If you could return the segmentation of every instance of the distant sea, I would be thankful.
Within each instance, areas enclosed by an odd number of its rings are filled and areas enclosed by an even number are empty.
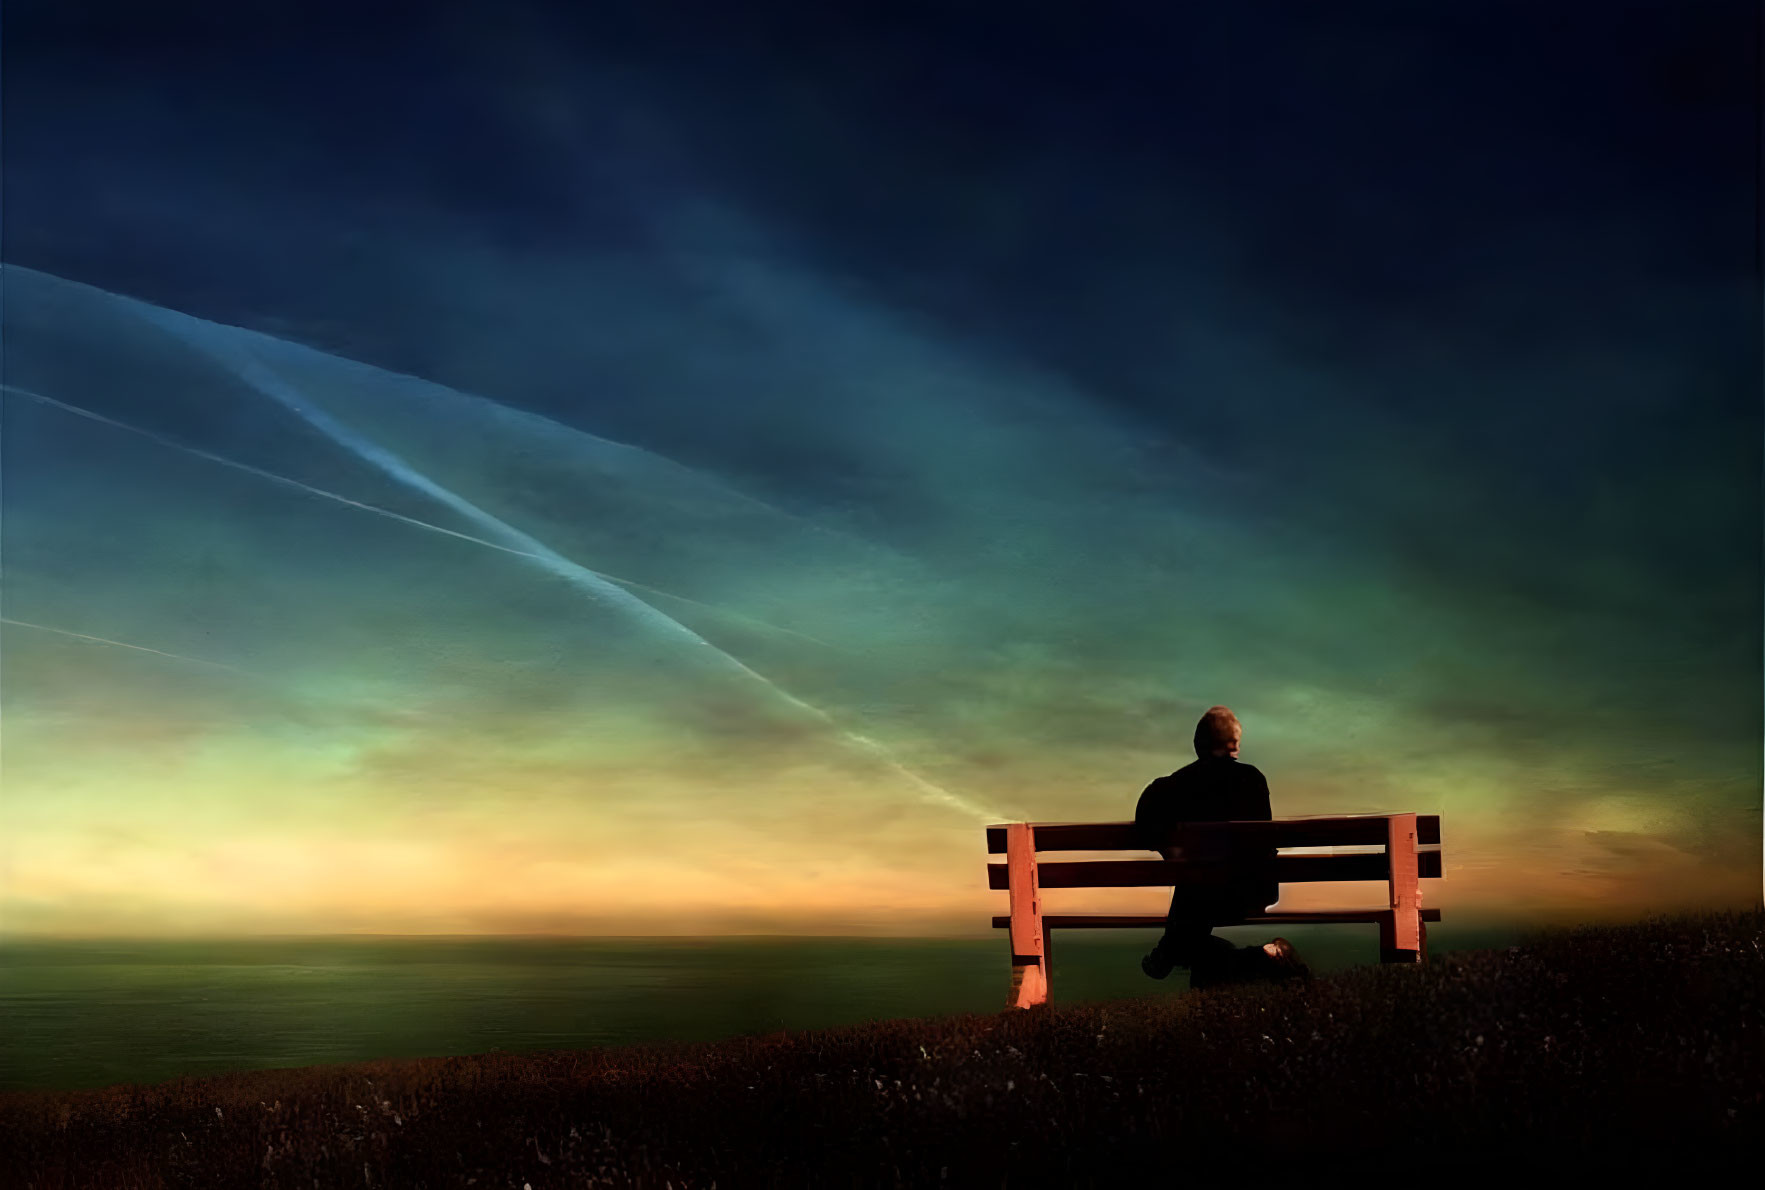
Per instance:
[[[1001,1011],[1010,979],[1002,931],[988,939],[669,938],[613,939],[343,936],[210,941],[0,941],[0,1090],[87,1088],[247,1069],[292,1067],[387,1058],[586,1048],[664,1040],[698,1040],[853,1024],[876,1019]],[[1053,988],[1056,1002],[1176,995],[1187,989],[1181,969],[1160,984],[1140,973],[1137,960],[1155,939],[1149,931],[1065,931],[1055,937]],[[1320,972],[1376,961],[1376,932],[1370,925],[1287,931],[1304,957]],[[1451,933],[1439,925],[1430,932],[1431,951],[1504,944],[1510,937],[1499,932]],[[1256,930],[1223,931],[1241,945],[1264,940]]]

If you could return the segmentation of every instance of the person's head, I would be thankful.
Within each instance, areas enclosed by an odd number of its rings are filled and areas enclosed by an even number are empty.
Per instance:
[[[1241,725],[1232,711],[1224,706],[1215,706],[1208,709],[1201,718],[1195,730],[1194,745],[1198,757],[1237,757],[1242,733]]]

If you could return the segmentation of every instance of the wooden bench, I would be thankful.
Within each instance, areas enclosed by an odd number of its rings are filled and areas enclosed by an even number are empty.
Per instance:
[[[1217,923],[1224,926],[1335,923],[1378,924],[1381,962],[1423,962],[1426,956],[1426,922],[1440,920],[1440,910],[1420,907],[1420,879],[1441,877],[1439,816],[1404,814],[1282,818],[1260,821],[1182,824],[1174,842],[1207,844],[1203,853],[1218,853],[1217,845],[1260,848],[1377,847],[1379,851],[1275,856],[1268,872],[1279,883],[1379,880],[1388,884],[1389,904],[1368,909],[1273,912]],[[1030,1008],[1049,999],[1052,931],[1057,928],[1164,928],[1165,915],[1044,915],[1042,889],[1159,886],[1170,888],[1218,878],[1223,864],[1185,859],[1126,859],[1038,862],[1037,853],[1064,851],[1147,851],[1131,823],[1014,823],[986,827],[988,854],[1006,856],[1004,863],[988,863],[989,888],[1009,891],[1009,915],[992,918],[994,927],[1008,929],[1012,960],[1011,1007]]]

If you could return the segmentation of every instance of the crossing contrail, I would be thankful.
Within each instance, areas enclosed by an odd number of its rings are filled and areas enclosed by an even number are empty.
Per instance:
[[[182,442],[46,395],[11,384],[0,384],[0,388],[79,416],[136,434],[160,444],[279,484],[416,527],[517,556],[538,558],[532,553],[454,530],[371,504],[355,500]],[[810,635],[634,581],[596,571],[603,578],[650,594],[673,600],[773,633],[787,635],[830,650],[841,651],[838,647]]]
[[[144,303],[131,303],[143,317],[216,360],[261,394],[287,408],[331,438],[397,480],[433,498],[481,527],[509,551],[529,558],[601,602],[626,611],[657,630],[705,649],[726,667],[764,686],[783,701],[829,726],[840,738],[868,753],[911,784],[926,801],[942,805],[987,823],[1001,821],[1001,816],[935,784],[906,767],[879,743],[845,728],[827,712],[793,694],[693,630],[605,578],[511,526],[408,464],[398,455],[361,434],[306,399],[300,390],[241,344],[220,343],[198,332],[194,319]]]

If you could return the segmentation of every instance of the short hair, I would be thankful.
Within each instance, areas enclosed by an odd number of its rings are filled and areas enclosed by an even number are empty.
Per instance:
[[[1242,728],[1238,719],[1228,707],[1216,705],[1208,709],[1201,718],[1195,730],[1194,745],[1198,756],[1207,756],[1214,748],[1230,745],[1235,734],[1241,736]]]

